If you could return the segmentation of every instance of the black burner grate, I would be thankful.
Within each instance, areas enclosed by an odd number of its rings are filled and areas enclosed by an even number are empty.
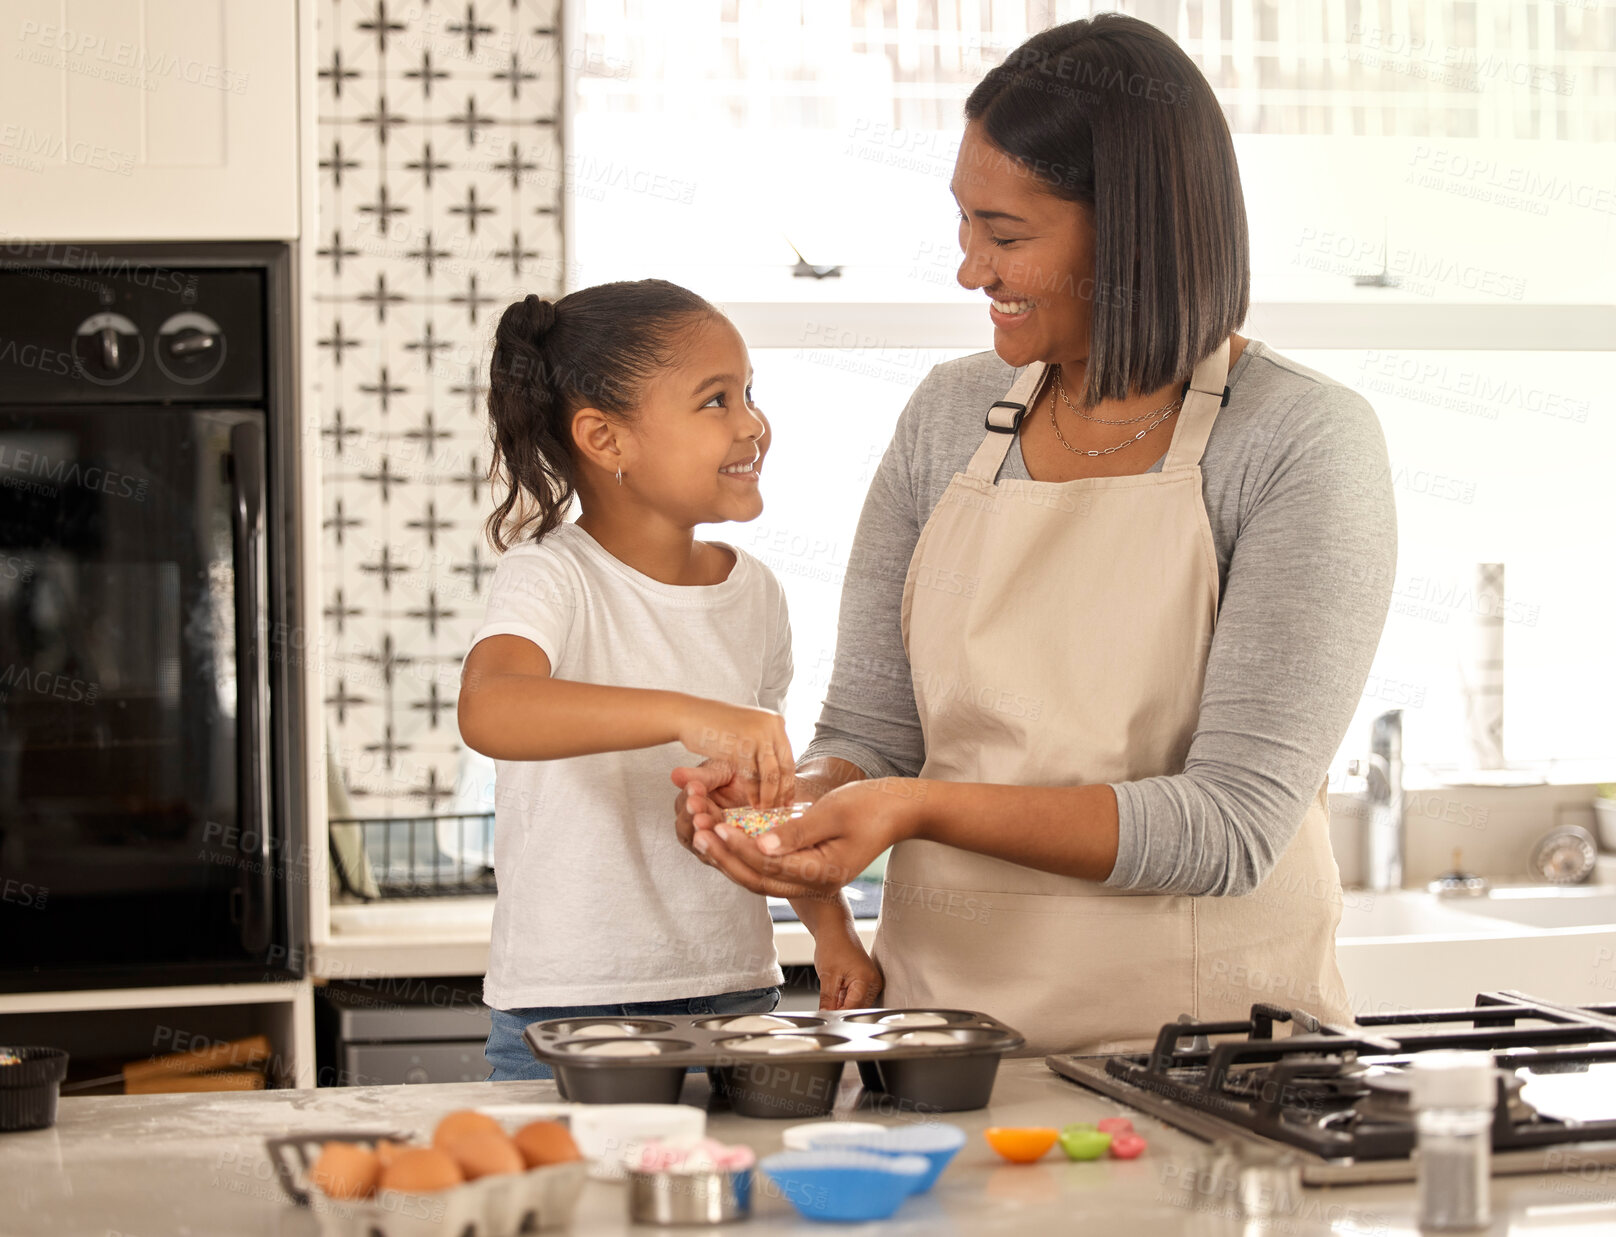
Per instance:
[[[1616,1061],[1616,1005],[1567,1006],[1506,990],[1479,995],[1475,1007],[1364,1016],[1356,1027],[1321,1024],[1305,1015],[1267,1004],[1254,1005],[1248,1021],[1186,1022],[1164,1025],[1150,1054],[1109,1058],[1105,1073],[1132,1086],[1263,1136],[1333,1159],[1375,1160],[1408,1157],[1415,1143],[1412,1116],[1394,1081],[1397,1073],[1421,1052],[1442,1049],[1487,1050],[1504,1071],[1569,1072]],[[1570,1122],[1538,1114],[1520,1100],[1520,1082],[1506,1072],[1500,1080],[1492,1138],[1497,1151],[1616,1139],[1616,1119]],[[1276,1024],[1291,1023],[1297,1032],[1275,1039]]]

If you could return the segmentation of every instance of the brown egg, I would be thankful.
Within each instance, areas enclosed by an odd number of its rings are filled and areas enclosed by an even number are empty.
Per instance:
[[[470,1109],[453,1111],[440,1120],[433,1134],[432,1145],[441,1148],[464,1133],[481,1132],[504,1136],[502,1127],[493,1118]]]
[[[375,1147],[375,1154],[379,1167],[384,1170],[403,1152],[414,1149],[411,1144],[395,1142],[383,1139],[378,1141]]]
[[[445,1152],[436,1148],[410,1148],[400,1152],[380,1175],[379,1188],[411,1193],[432,1192],[462,1184],[465,1178],[455,1161]]]
[[[471,1131],[459,1135],[447,1141],[442,1147],[455,1161],[468,1181],[491,1175],[521,1173],[525,1167],[523,1159],[513,1141],[502,1132]]]
[[[560,1123],[549,1121],[535,1121],[521,1128],[514,1136],[514,1142],[528,1168],[582,1159],[581,1154],[568,1129]]]
[[[310,1181],[331,1199],[358,1200],[370,1197],[374,1191],[380,1171],[377,1156],[367,1148],[351,1143],[334,1141],[325,1143],[310,1173]]]

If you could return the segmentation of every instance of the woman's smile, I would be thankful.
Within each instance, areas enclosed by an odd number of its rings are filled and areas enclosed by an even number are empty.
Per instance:
[[[1034,300],[1017,298],[1006,293],[990,297],[990,319],[997,328],[1007,330],[1014,329],[1024,324],[1036,307]]]

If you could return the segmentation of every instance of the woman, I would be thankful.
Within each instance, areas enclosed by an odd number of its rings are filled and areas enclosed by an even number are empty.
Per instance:
[[[1341,887],[1327,837],[1326,775],[1361,693],[1390,601],[1396,525],[1384,442],[1371,409],[1353,392],[1235,333],[1248,311],[1250,275],[1244,206],[1230,134],[1209,86],[1169,37],[1137,20],[1110,14],[1053,28],[1026,42],[974,90],[951,188],[961,209],[959,282],[990,297],[994,352],[937,366],[910,399],[866,500],[844,587],[835,670],[815,739],[800,761],[797,787],[815,808],[757,844],[717,822],[739,791],[721,766],[681,772],[680,833],[705,860],[755,892],[829,895],[893,845],[874,957],[886,980],[882,1004],[982,1008],[1024,1031],[1030,1052],[1136,1050],[1175,1017],[1242,1018],[1258,1000],[1351,1021],[1333,950]]]

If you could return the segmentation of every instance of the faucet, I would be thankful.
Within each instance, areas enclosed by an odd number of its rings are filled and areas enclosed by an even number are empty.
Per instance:
[[[1485,877],[1466,871],[1462,865],[1462,850],[1456,847],[1452,854],[1452,868],[1428,883],[1427,890],[1438,898],[1487,896],[1491,890],[1491,882]]]
[[[1404,819],[1402,739],[1402,710],[1394,709],[1377,716],[1372,723],[1370,750],[1366,771],[1366,801],[1369,808],[1364,840],[1365,884],[1370,891],[1383,892],[1400,888],[1403,880]]]

